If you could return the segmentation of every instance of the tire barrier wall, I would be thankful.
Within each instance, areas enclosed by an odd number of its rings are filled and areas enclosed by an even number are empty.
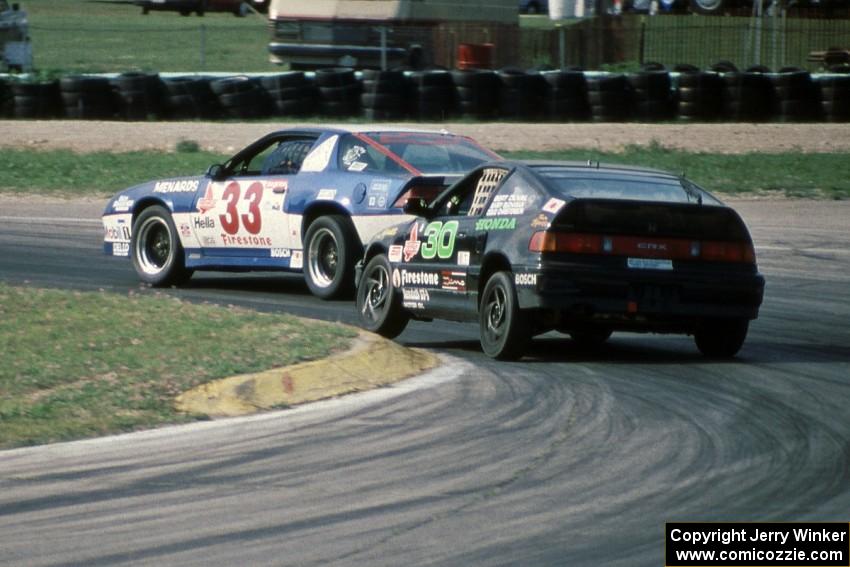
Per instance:
[[[396,120],[444,121],[450,119],[529,121],[662,122],[666,121],[787,122],[821,121],[850,122],[850,70],[816,76],[797,68],[784,68],[774,73],[762,66],[739,70],[726,61],[705,70],[687,65],[676,66],[671,72],[656,64],[628,74],[588,72],[574,69],[555,71],[492,70],[364,71],[356,73],[351,69],[322,69],[310,74],[298,71],[258,76],[203,77],[193,76],[162,77],[157,74],[125,73],[111,78],[73,75],[50,81],[22,82],[0,77],[0,116],[27,119],[57,118],[139,120],[235,120],[315,116],[335,118],[360,116],[373,121]]]

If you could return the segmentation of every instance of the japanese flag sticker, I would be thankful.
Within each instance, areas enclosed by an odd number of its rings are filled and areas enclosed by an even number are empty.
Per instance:
[[[560,199],[554,198],[550,198],[543,207],[542,210],[551,213],[556,213],[565,205],[565,201]]]

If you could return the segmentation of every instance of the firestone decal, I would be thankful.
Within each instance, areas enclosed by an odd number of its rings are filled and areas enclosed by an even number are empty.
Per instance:
[[[434,272],[410,271],[402,269],[400,278],[402,286],[418,286],[439,287],[441,284],[439,274]]]

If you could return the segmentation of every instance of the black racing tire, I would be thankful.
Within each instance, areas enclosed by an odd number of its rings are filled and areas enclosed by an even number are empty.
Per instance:
[[[315,70],[315,83],[320,87],[343,87],[357,83],[353,69],[347,68],[325,68]]]
[[[694,334],[694,339],[697,347],[703,355],[709,358],[732,358],[738,353],[745,341],[748,332],[749,320],[745,319],[717,319],[717,320],[704,320]]]
[[[307,228],[304,240],[304,275],[305,281],[312,294],[323,299],[330,299],[344,296],[350,292],[354,283],[354,266],[362,251],[362,246],[349,218],[342,215],[333,214],[318,217]]]
[[[410,316],[403,308],[399,291],[393,287],[391,274],[393,270],[385,254],[379,254],[371,259],[366,265],[357,288],[356,305],[362,326],[369,331],[390,339],[395,338],[404,330],[410,320]]]
[[[286,89],[294,89],[302,87],[307,84],[307,80],[303,72],[299,71],[291,71],[267,76],[263,76],[259,78],[260,83],[263,88],[269,91],[280,91]]]
[[[512,273],[508,271],[499,271],[491,276],[484,288],[479,308],[480,341],[482,349],[487,356],[502,360],[516,360],[522,356],[530,339],[531,327],[527,314],[520,310]]]
[[[133,224],[130,250],[133,267],[142,281],[156,287],[178,285],[188,280],[193,272],[186,268],[184,251],[170,213],[164,206],[154,205],[143,210]]]

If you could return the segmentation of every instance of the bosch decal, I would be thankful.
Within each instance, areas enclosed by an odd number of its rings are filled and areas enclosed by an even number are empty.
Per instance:
[[[515,285],[520,286],[536,286],[537,284],[538,275],[529,273],[519,273],[515,275]]]

